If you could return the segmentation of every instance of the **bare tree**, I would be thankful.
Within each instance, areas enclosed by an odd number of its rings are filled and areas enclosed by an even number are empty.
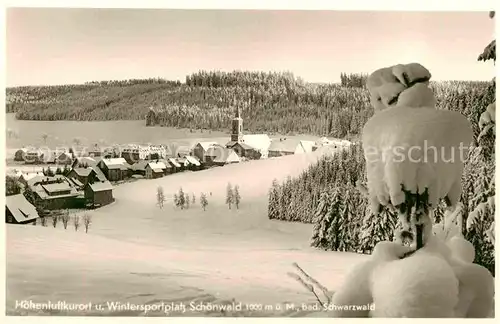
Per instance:
[[[208,202],[207,197],[205,193],[202,193],[200,197],[200,203],[204,211],[205,211],[208,204]]]
[[[157,199],[157,205],[158,205],[160,209],[162,209],[166,200],[163,188],[162,186],[158,186],[157,189],[156,197]]]
[[[43,216],[45,217],[40,217],[40,222],[43,227],[46,227],[47,225],[47,217]]]
[[[190,208],[190,201],[191,201],[189,196],[190,195],[186,194],[185,204],[185,208],[188,209]]]
[[[86,213],[82,216],[83,222],[85,228],[85,232],[88,233],[88,229],[89,229],[91,223],[92,217],[90,214]]]
[[[74,215],[73,220],[73,224],[76,232],[77,230],[78,232],[78,229],[80,225],[80,219],[79,215]]]
[[[43,133],[41,136],[44,143],[45,144],[47,143],[48,135],[49,134]]]
[[[196,197],[194,193],[192,193],[192,205],[195,205],[196,201]]]
[[[57,224],[59,220],[59,216],[57,215],[53,215],[51,221],[52,219],[52,224],[55,229],[57,226]]]
[[[64,210],[62,215],[61,216],[61,220],[63,224],[64,229],[68,229],[67,228],[69,221],[70,217],[69,214],[69,210],[65,209],[67,210]]]

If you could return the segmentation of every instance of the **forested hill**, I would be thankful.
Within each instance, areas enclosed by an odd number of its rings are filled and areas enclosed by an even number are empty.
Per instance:
[[[185,83],[156,79],[94,82],[79,85],[20,87],[7,89],[7,112],[15,112],[18,119],[31,120],[143,120],[148,125],[220,130],[228,129],[236,107],[241,107],[245,130],[251,132],[276,132],[284,134],[297,133],[342,137],[358,134],[362,126],[372,113],[368,93],[364,86],[365,75],[341,74],[341,84],[309,84],[289,73],[275,73],[234,71],[230,73],[201,71],[187,76]],[[470,106],[481,100],[488,82],[455,82],[432,83],[437,96],[439,108],[470,111]]]

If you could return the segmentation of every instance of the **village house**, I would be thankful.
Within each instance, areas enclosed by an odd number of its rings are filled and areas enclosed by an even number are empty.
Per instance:
[[[228,146],[228,148],[233,149],[240,158],[248,159],[249,160],[254,160],[259,159],[263,156],[262,155],[259,151],[249,145],[242,142],[236,143]]]
[[[297,154],[304,154],[311,153],[313,150],[314,142],[310,141],[306,141],[295,139],[278,139],[280,140],[275,140],[271,142],[269,149],[269,157],[276,157]]]
[[[306,140],[300,140],[301,144],[304,149],[304,153],[306,153],[306,154],[314,152],[316,150],[315,148],[316,144],[314,141]]]
[[[167,157],[168,153],[167,148],[162,145],[144,145],[130,144],[126,146],[121,150],[121,157],[125,159],[129,164],[133,164],[142,160],[154,160],[161,159]]]
[[[146,165],[145,170],[145,177],[149,179],[155,179],[161,177],[162,177],[168,173],[167,169],[167,165],[163,162],[155,161],[157,162],[150,162]]]
[[[101,148],[96,144],[93,147],[88,150],[88,156],[91,157],[99,157],[101,156],[103,152]]]
[[[203,163],[206,162],[205,159],[209,150],[214,146],[215,146],[219,145],[217,144],[219,143],[211,141],[213,142],[200,142],[195,145],[192,150],[192,155],[197,158],[197,159]]]
[[[67,175],[67,177],[73,179],[77,179],[81,184],[85,185],[90,182],[91,183],[105,180],[105,178],[99,177],[94,168],[90,167],[78,167],[76,168],[72,168]]]
[[[18,181],[24,185],[27,185],[29,180],[34,178],[38,176],[39,177],[44,177],[44,174],[41,172],[37,172],[25,173],[22,172],[18,173]]]
[[[132,174],[137,175],[145,176],[146,174],[146,167],[150,161],[142,160],[135,163],[131,166],[132,172]]]
[[[174,170],[174,168],[171,163],[170,164],[168,159],[158,159],[160,160],[156,160],[156,162],[160,162],[164,164],[165,165],[164,174],[165,175],[172,174]]]
[[[172,168],[171,169],[171,173],[174,173],[179,172],[182,166],[177,162],[175,158],[167,158],[166,161],[170,164]]]
[[[113,185],[108,181],[103,182],[87,183],[84,188],[84,194],[85,198],[86,206],[91,208],[95,208],[107,205],[114,201],[112,190],[113,190]]]
[[[230,141],[225,144],[226,148],[233,149],[239,157],[247,159],[259,159],[268,157],[268,150],[272,141],[267,134],[243,134],[243,120],[239,109],[236,109],[236,115],[232,121],[231,136]]]
[[[201,164],[199,160],[196,157],[188,155],[189,156],[185,156],[185,159],[189,162],[191,171],[192,170],[200,170],[201,168]]]
[[[28,150],[25,154],[24,162],[27,164],[38,164],[43,163],[43,152],[40,151],[42,150],[34,149],[30,149],[32,150]]]
[[[229,164],[238,163],[240,162],[240,158],[236,153],[234,150],[225,148],[222,150],[218,150],[217,153],[218,155],[212,160],[213,164],[219,166],[223,166]]]
[[[215,144],[208,148],[202,161],[205,165],[210,166],[214,164],[215,159],[219,158],[217,157],[227,156],[230,149],[218,144]]]
[[[180,166],[180,171],[190,170],[190,165],[191,165],[188,159],[186,157],[188,156],[183,156],[185,157],[179,157],[175,158],[175,159]]]
[[[18,194],[16,195],[6,196],[6,210],[5,219],[6,223],[13,224],[26,224],[35,222],[39,216],[37,211],[35,207],[25,198],[23,194]]]
[[[131,175],[132,171],[130,166],[124,158],[111,158],[109,159],[105,158],[98,162],[97,166],[103,173],[109,181],[120,181],[126,179]]]
[[[83,195],[74,187],[70,185],[70,182],[66,180],[62,182],[55,182],[51,181],[50,183],[42,182],[31,187],[35,195],[35,203],[45,209],[50,210],[83,207]]]
[[[100,158],[86,157],[77,157],[77,158],[73,160],[72,166],[73,168],[80,167],[88,166],[92,167],[96,167],[98,163],[101,159]]]
[[[66,165],[71,165],[73,161],[73,158],[71,154],[67,152],[63,152],[59,154],[58,155],[56,158],[56,162],[57,164]]]

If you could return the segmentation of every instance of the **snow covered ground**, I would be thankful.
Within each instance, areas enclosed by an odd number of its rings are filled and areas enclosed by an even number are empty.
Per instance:
[[[295,316],[327,316],[321,312],[310,313],[276,308],[277,303],[291,302],[296,304],[314,302],[312,295],[285,273],[294,270],[291,263],[296,262],[322,283],[332,290],[339,284],[349,267],[364,259],[363,255],[321,251],[309,247],[312,225],[272,221],[267,218],[267,193],[273,178],[281,180],[290,175],[295,176],[330,148],[324,148],[310,155],[298,155],[244,163],[197,172],[180,173],[156,180],[143,180],[121,185],[114,190],[115,203],[91,212],[93,222],[88,234],[69,227],[65,231],[60,223],[57,228],[34,226],[7,226],[7,314],[37,314],[36,310],[22,309],[20,301],[46,302],[93,303],[93,309],[85,311],[64,311],[59,314],[104,315],[143,315],[143,310],[109,310],[107,302],[129,302],[137,305],[154,304],[186,305],[186,312],[174,311],[168,314],[177,316],[220,315],[207,309],[193,313],[189,307],[189,302],[219,304],[233,299],[246,305],[250,304],[273,305],[272,309],[255,312],[230,312],[226,315]],[[205,213],[197,203],[188,210],[175,210],[170,200],[162,210],[156,206],[155,196],[158,185],[163,186],[166,196],[171,197],[181,186],[186,193],[195,192],[198,201],[201,192],[207,193],[209,204]],[[227,182],[239,185],[242,198],[240,209],[229,210],[224,203]],[[164,315],[163,310],[149,311],[147,315]],[[101,310],[94,309],[97,304],[103,305]]]

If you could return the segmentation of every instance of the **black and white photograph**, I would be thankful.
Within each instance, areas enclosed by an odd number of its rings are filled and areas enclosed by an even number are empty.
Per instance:
[[[293,9],[126,7],[5,7],[5,15],[5,293],[5,317],[117,317],[428,318],[495,318],[495,211],[496,17],[493,5],[482,10],[397,10]]]

